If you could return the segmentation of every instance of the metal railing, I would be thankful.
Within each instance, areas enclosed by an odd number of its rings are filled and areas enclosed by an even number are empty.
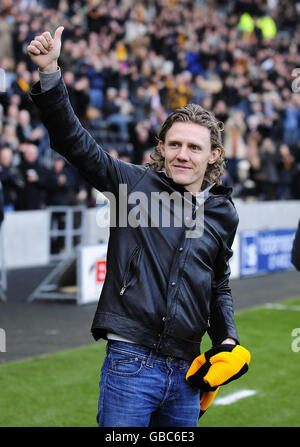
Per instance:
[[[85,216],[86,207],[78,205],[79,206],[55,206],[47,208],[50,213],[50,229],[49,233],[50,239],[50,260],[56,262],[73,256],[75,247],[80,244],[81,244],[84,236]]]
[[[47,208],[50,213],[50,225],[49,234],[50,260],[53,265],[53,269],[42,282],[31,294],[28,298],[28,302],[32,302],[35,299],[62,299],[64,300],[69,299],[73,300],[77,298],[77,292],[63,293],[59,284],[64,274],[66,274],[67,270],[76,268],[76,247],[83,243],[85,223],[85,217],[86,207],[82,206],[55,206]]]

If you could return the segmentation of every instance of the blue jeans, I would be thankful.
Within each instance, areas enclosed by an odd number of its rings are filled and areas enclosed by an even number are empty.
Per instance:
[[[200,392],[192,387],[184,379],[191,362],[157,354],[150,349],[134,344],[110,340],[107,344],[107,353],[101,371],[100,389],[97,419],[99,427],[193,427],[197,426],[200,409]]]

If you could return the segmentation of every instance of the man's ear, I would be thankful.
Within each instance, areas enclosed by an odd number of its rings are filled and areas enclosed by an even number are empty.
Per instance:
[[[215,163],[218,158],[220,158],[221,154],[221,148],[217,148],[212,151],[211,150],[211,154],[208,161],[208,164],[212,164]]]
[[[159,140],[158,144],[159,146],[160,151],[162,156],[165,157],[165,153],[164,144],[162,140]]]

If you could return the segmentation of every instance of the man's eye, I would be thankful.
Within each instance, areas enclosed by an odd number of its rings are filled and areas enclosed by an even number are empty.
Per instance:
[[[198,146],[194,145],[190,147],[192,148],[191,149],[194,151],[201,151],[201,148]]]

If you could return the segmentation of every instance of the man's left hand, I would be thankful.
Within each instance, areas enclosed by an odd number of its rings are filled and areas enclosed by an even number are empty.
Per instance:
[[[248,350],[239,345],[223,343],[214,347],[196,358],[192,363],[186,375],[186,379],[191,385],[204,391],[215,391],[217,387],[228,383],[238,378],[242,375],[247,372],[251,356]]]
[[[200,389],[201,393],[201,409],[199,417],[203,415],[214,399],[220,387],[240,377],[247,372],[251,356],[249,351],[236,343],[233,339],[226,339],[221,344],[216,346],[197,357],[192,363],[186,375],[187,382],[196,388]]]

